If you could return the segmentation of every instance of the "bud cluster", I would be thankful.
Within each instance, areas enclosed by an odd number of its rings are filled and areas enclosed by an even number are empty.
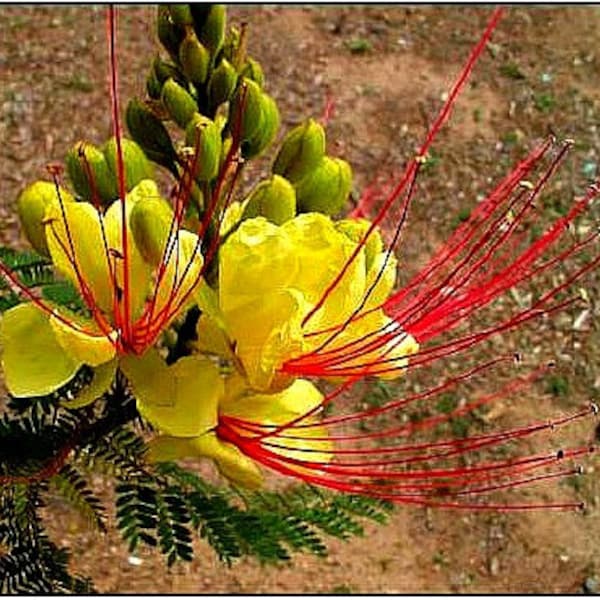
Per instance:
[[[326,137],[324,127],[311,118],[291,130],[284,138],[272,166],[272,176],[258,184],[251,192],[245,202],[242,220],[258,216],[262,216],[279,226],[300,213],[317,212],[330,216],[340,213],[350,193],[352,185],[352,169],[346,161],[326,155]]]

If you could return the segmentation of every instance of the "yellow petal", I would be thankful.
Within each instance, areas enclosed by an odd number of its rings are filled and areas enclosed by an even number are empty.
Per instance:
[[[117,340],[117,332],[113,331],[107,335],[101,332],[96,324],[92,321],[71,313],[62,308],[59,313],[73,325],[67,324],[56,316],[50,317],[50,324],[58,342],[66,353],[81,363],[94,367],[101,365],[113,359],[116,354],[115,344]]]
[[[217,426],[217,406],[223,392],[223,383],[217,367],[214,363],[199,356],[190,356],[182,358],[173,365],[167,366],[156,350],[152,349],[141,356],[128,355],[122,358],[120,366],[128,379],[137,402],[137,406],[142,416],[160,430],[172,436],[191,437],[200,435]]]
[[[199,288],[202,282],[201,274],[203,265],[203,258],[197,235],[185,230],[178,230],[172,240],[167,243],[167,250],[172,243],[172,250],[167,252],[164,258],[166,261],[163,274],[158,286],[155,314],[163,313],[168,314],[176,310],[178,315],[190,304],[195,302],[194,292]]]
[[[397,323],[385,315],[382,309],[368,314],[350,323],[328,348],[333,349],[349,344],[348,353],[355,353],[359,356],[349,359],[338,365],[339,369],[350,369],[355,368],[366,374],[369,370],[375,375],[383,379],[390,380],[403,376],[408,368],[410,356],[418,352],[419,346],[416,340],[410,335],[404,332]],[[374,345],[371,349],[367,349],[370,344]],[[336,381],[335,377],[331,378]]]
[[[301,353],[304,346],[301,322],[306,310],[302,295],[292,289],[274,291],[268,295],[254,299],[225,313],[229,339],[235,344],[235,352],[242,364],[251,386],[260,391],[277,391],[292,383],[290,378],[278,372],[284,361]]]
[[[158,195],[158,191],[154,182],[145,179],[127,195],[125,204],[127,251],[127,268],[129,280],[129,291],[131,318],[134,319],[139,316],[143,308],[149,292],[151,268],[143,259],[141,253],[135,244],[133,235],[129,225],[131,212],[136,202],[145,197],[153,197]],[[109,208],[104,216],[104,226],[109,247],[118,256],[124,256],[123,243],[123,206],[121,201],[115,201]],[[113,262],[116,268],[115,273],[118,287],[123,291],[125,283],[125,260],[117,258]]]
[[[21,304],[3,313],[1,324],[2,360],[5,381],[10,394],[19,397],[43,396],[52,393],[71,380],[83,363],[75,359],[65,352],[57,340],[47,314],[31,304]]]
[[[291,285],[303,294],[306,301],[312,305],[316,304],[330,285],[337,277],[355,249],[356,244],[336,229],[330,218],[318,213],[305,213],[287,222],[281,228],[292,242],[299,266]],[[337,285],[328,295],[322,306],[311,318],[307,325],[307,331],[314,331],[337,325],[351,315],[358,305],[364,295],[366,276],[364,250],[361,250],[352,262]]]
[[[295,275],[297,267],[295,248],[281,228],[271,223],[261,216],[243,222],[220,249],[219,284],[220,304],[224,315],[250,301],[267,296],[276,291],[288,289]]]
[[[250,392],[241,398],[238,391],[231,395],[228,381],[226,387],[226,394],[219,407],[219,412],[223,415],[245,420],[250,423],[266,426],[278,426],[287,424],[304,415],[321,405],[324,396],[310,381],[298,379],[284,391],[273,394],[257,394]],[[315,413],[298,421],[297,425],[312,425],[309,427],[289,426],[279,434],[264,439],[268,450],[281,456],[313,463],[327,463],[332,459],[333,444],[327,439],[328,435],[326,428],[318,424],[319,415]],[[240,428],[239,432],[248,436],[248,431]],[[298,471],[300,466],[291,466]]]
[[[221,473],[227,478],[238,485],[252,489],[261,487],[263,480],[262,473],[254,461],[247,457],[235,446],[227,442],[220,441],[212,431],[198,437],[192,438],[178,438],[166,436],[160,436],[150,441],[149,446],[148,460],[155,462],[171,461],[189,457],[199,457],[212,459]]]
[[[57,201],[48,206],[46,214],[46,237],[50,254],[54,265],[77,286],[83,297],[86,287],[91,293],[95,302],[104,312],[112,313],[114,289],[111,283],[108,259],[103,239],[101,218],[97,210],[90,203],[65,203],[61,206]],[[84,281],[82,286],[79,277]]]
[[[114,360],[100,366],[94,370],[93,377],[90,383],[78,393],[76,397],[71,400],[64,400],[61,404],[67,408],[78,409],[92,403],[103,395],[111,386],[115,376],[118,361]]]

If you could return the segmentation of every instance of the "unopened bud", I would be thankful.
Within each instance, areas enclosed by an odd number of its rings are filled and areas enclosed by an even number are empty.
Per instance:
[[[73,196],[63,188],[57,188],[53,182],[43,181],[37,181],[23,190],[17,200],[17,209],[24,235],[36,252],[48,258],[49,254],[46,238],[44,219],[48,205],[60,199],[64,202],[74,202]]]
[[[176,159],[176,153],[168,133],[161,120],[143,103],[134,97],[128,104],[126,111],[126,121],[129,131],[135,142],[139,144],[149,159],[168,168],[172,173],[177,174],[175,163]]]
[[[160,41],[170,55],[173,60],[177,60],[179,47],[185,34],[184,29],[173,22],[170,12],[169,7],[165,5],[159,5],[157,13],[157,34]]]
[[[195,158],[194,173],[197,180],[202,181],[209,181],[215,178],[218,173],[221,154],[221,138],[220,131],[215,122],[208,118],[196,113],[191,120],[186,130],[186,145],[194,150]]]
[[[280,225],[293,218],[296,214],[296,195],[293,186],[284,178],[274,174],[270,179],[260,182],[249,195],[242,217],[244,219],[263,216],[276,225]]]
[[[163,60],[157,55],[153,61],[152,66],[155,76],[161,86],[169,79],[171,78],[181,85],[185,85],[185,78],[181,71],[174,65]]]
[[[180,127],[185,129],[191,119],[198,108],[194,99],[186,90],[172,79],[168,79],[165,83],[162,90],[161,99],[169,114]]]
[[[273,173],[279,174],[285,177],[290,181],[294,183],[300,180],[316,168],[324,157],[326,144],[324,127],[310,118],[308,121],[292,129],[284,138],[272,168]]]
[[[241,149],[243,158],[253,158],[265,150],[275,137],[280,121],[278,110],[273,98],[262,92],[258,84],[245,78],[243,85],[239,86],[231,106],[231,116],[230,121],[235,129],[236,119],[240,118],[240,106],[241,108]]]
[[[264,84],[264,73],[262,68],[259,62],[251,58],[247,58],[246,62],[242,68],[240,72],[240,76],[245,77],[255,82],[262,88]]]
[[[138,201],[133,205],[130,216],[130,225],[135,243],[145,261],[154,266],[158,265],[161,261],[165,252],[169,236],[175,230],[170,226],[174,217],[172,208],[163,198],[145,198]]]
[[[237,65],[236,60],[241,41],[241,32],[236,26],[231,26],[224,42],[223,53],[223,57],[227,59],[231,64],[235,66]]]
[[[148,76],[146,82],[146,90],[149,97],[155,100],[159,99],[161,95],[162,86],[157,77],[154,69],[151,68]]]
[[[152,179],[153,175],[153,170],[151,165],[140,146],[132,140],[121,138],[120,143],[123,161],[126,192],[130,191],[141,181],[145,179]],[[105,145],[103,149],[108,166],[112,173],[115,181],[118,181],[119,174],[118,163],[118,156],[116,139],[113,136]]]
[[[168,6],[169,14],[173,23],[178,26],[193,25],[193,20],[192,15],[189,4],[170,4],[166,6]]]
[[[67,153],[65,161],[68,176],[77,195],[82,199],[89,202],[98,202],[107,205],[118,197],[118,193],[115,178],[109,167],[105,156],[102,151],[92,144],[78,141]]]
[[[217,4],[209,5],[198,10],[199,4],[192,4],[192,13],[194,17],[194,27],[199,40],[207,47],[213,57],[216,56],[223,45],[225,37],[226,19],[226,10],[224,5]]]
[[[318,167],[301,180],[296,186],[296,192],[299,212],[319,212],[331,216],[336,214],[341,210],[349,195],[352,185],[352,171],[350,165],[344,160],[337,158],[332,158],[325,156]]]
[[[235,89],[238,77],[234,68],[227,59],[223,59],[218,67],[214,71],[211,76],[208,83],[208,99],[210,108],[213,112],[223,103],[229,100]]]
[[[189,31],[182,43],[179,49],[179,58],[181,66],[187,78],[193,83],[198,86],[202,86],[206,80],[208,73],[210,62],[210,54],[206,47],[201,44],[193,32]]]

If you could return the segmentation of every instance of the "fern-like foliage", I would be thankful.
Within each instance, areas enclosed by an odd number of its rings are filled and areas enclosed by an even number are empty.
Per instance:
[[[19,251],[4,247],[0,247],[0,260],[18,279],[22,285],[28,288],[39,290],[40,294],[44,299],[79,312],[84,310],[84,305],[77,290],[71,282],[64,280],[56,279],[51,262],[32,251]],[[3,277],[0,277],[0,313],[9,309],[23,301],[15,289],[10,286]]]
[[[94,591],[91,581],[86,578],[71,576],[68,571],[68,551],[64,548],[58,548],[47,536],[39,515],[39,509],[44,505],[40,494],[47,487],[43,484],[4,486],[0,492],[0,544],[8,548],[8,552],[0,557],[0,593],[25,593],[30,594],[53,593],[89,593]]]

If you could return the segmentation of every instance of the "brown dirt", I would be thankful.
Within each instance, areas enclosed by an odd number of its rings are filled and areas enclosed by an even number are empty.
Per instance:
[[[368,526],[366,537],[346,543],[334,541],[326,561],[298,555],[290,566],[264,568],[248,559],[229,569],[218,563],[209,548],[199,542],[196,562],[167,571],[156,554],[141,552],[142,565],[129,565],[127,552],[114,532],[103,538],[89,531],[57,500],[52,506],[52,528],[58,540],[73,545],[75,569],[93,576],[103,592],[511,592],[566,593],[579,591],[585,578],[600,577],[597,549],[600,527],[598,461],[586,462],[587,476],[579,482],[552,487],[548,497],[581,497],[589,506],[583,514],[543,512],[510,514],[439,511],[399,507],[387,527]],[[466,6],[423,8],[383,6],[237,7],[230,8],[230,20],[250,22],[251,52],[264,66],[270,91],[280,103],[285,126],[321,113],[329,90],[335,99],[336,111],[328,130],[330,148],[353,163],[359,189],[378,174],[400,168],[415,149],[450,83],[483,28],[490,11]],[[456,224],[456,213],[474,203],[528,147],[551,131],[578,139],[575,156],[549,190],[561,200],[581,191],[587,177],[582,170],[599,161],[600,59],[595,42],[600,37],[600,10],[596,7],[518,7],[508,11],[435,149],[436,163],[423,180],[401,257],[408,270],[419,264]],[[103,8],[5,6],[0,8],[0,228],[2,241],[18,242],[13,200],[24,183],[43,177],[45,164],[63,159],[66,150],[79,138],[102,143],[110,131],[106,77]],[[521,347],[533,349],[543,337],[545,350],[563,360],[562,374],[568,379],[570,394],[553,396],[541,385],[524,397],[506,399],[487,417],[501,424],[544,419],[599,396],[600,380],[597,326],[593,317],[587,335],[574,334],[567,326],[543,327],[512,339]],[[155,49],[151,8],[130,6],[121,10],[119,48],[122,98],[143,94],[145,69]],[[568,434],[558,433],[556,444],[585,442],[593,436],[594,423],[587,420]],[[349,43],[363,39],[368,47],[364,54],[351,53]],[[590,294],[598,289],[597,276],[588,283]]]

